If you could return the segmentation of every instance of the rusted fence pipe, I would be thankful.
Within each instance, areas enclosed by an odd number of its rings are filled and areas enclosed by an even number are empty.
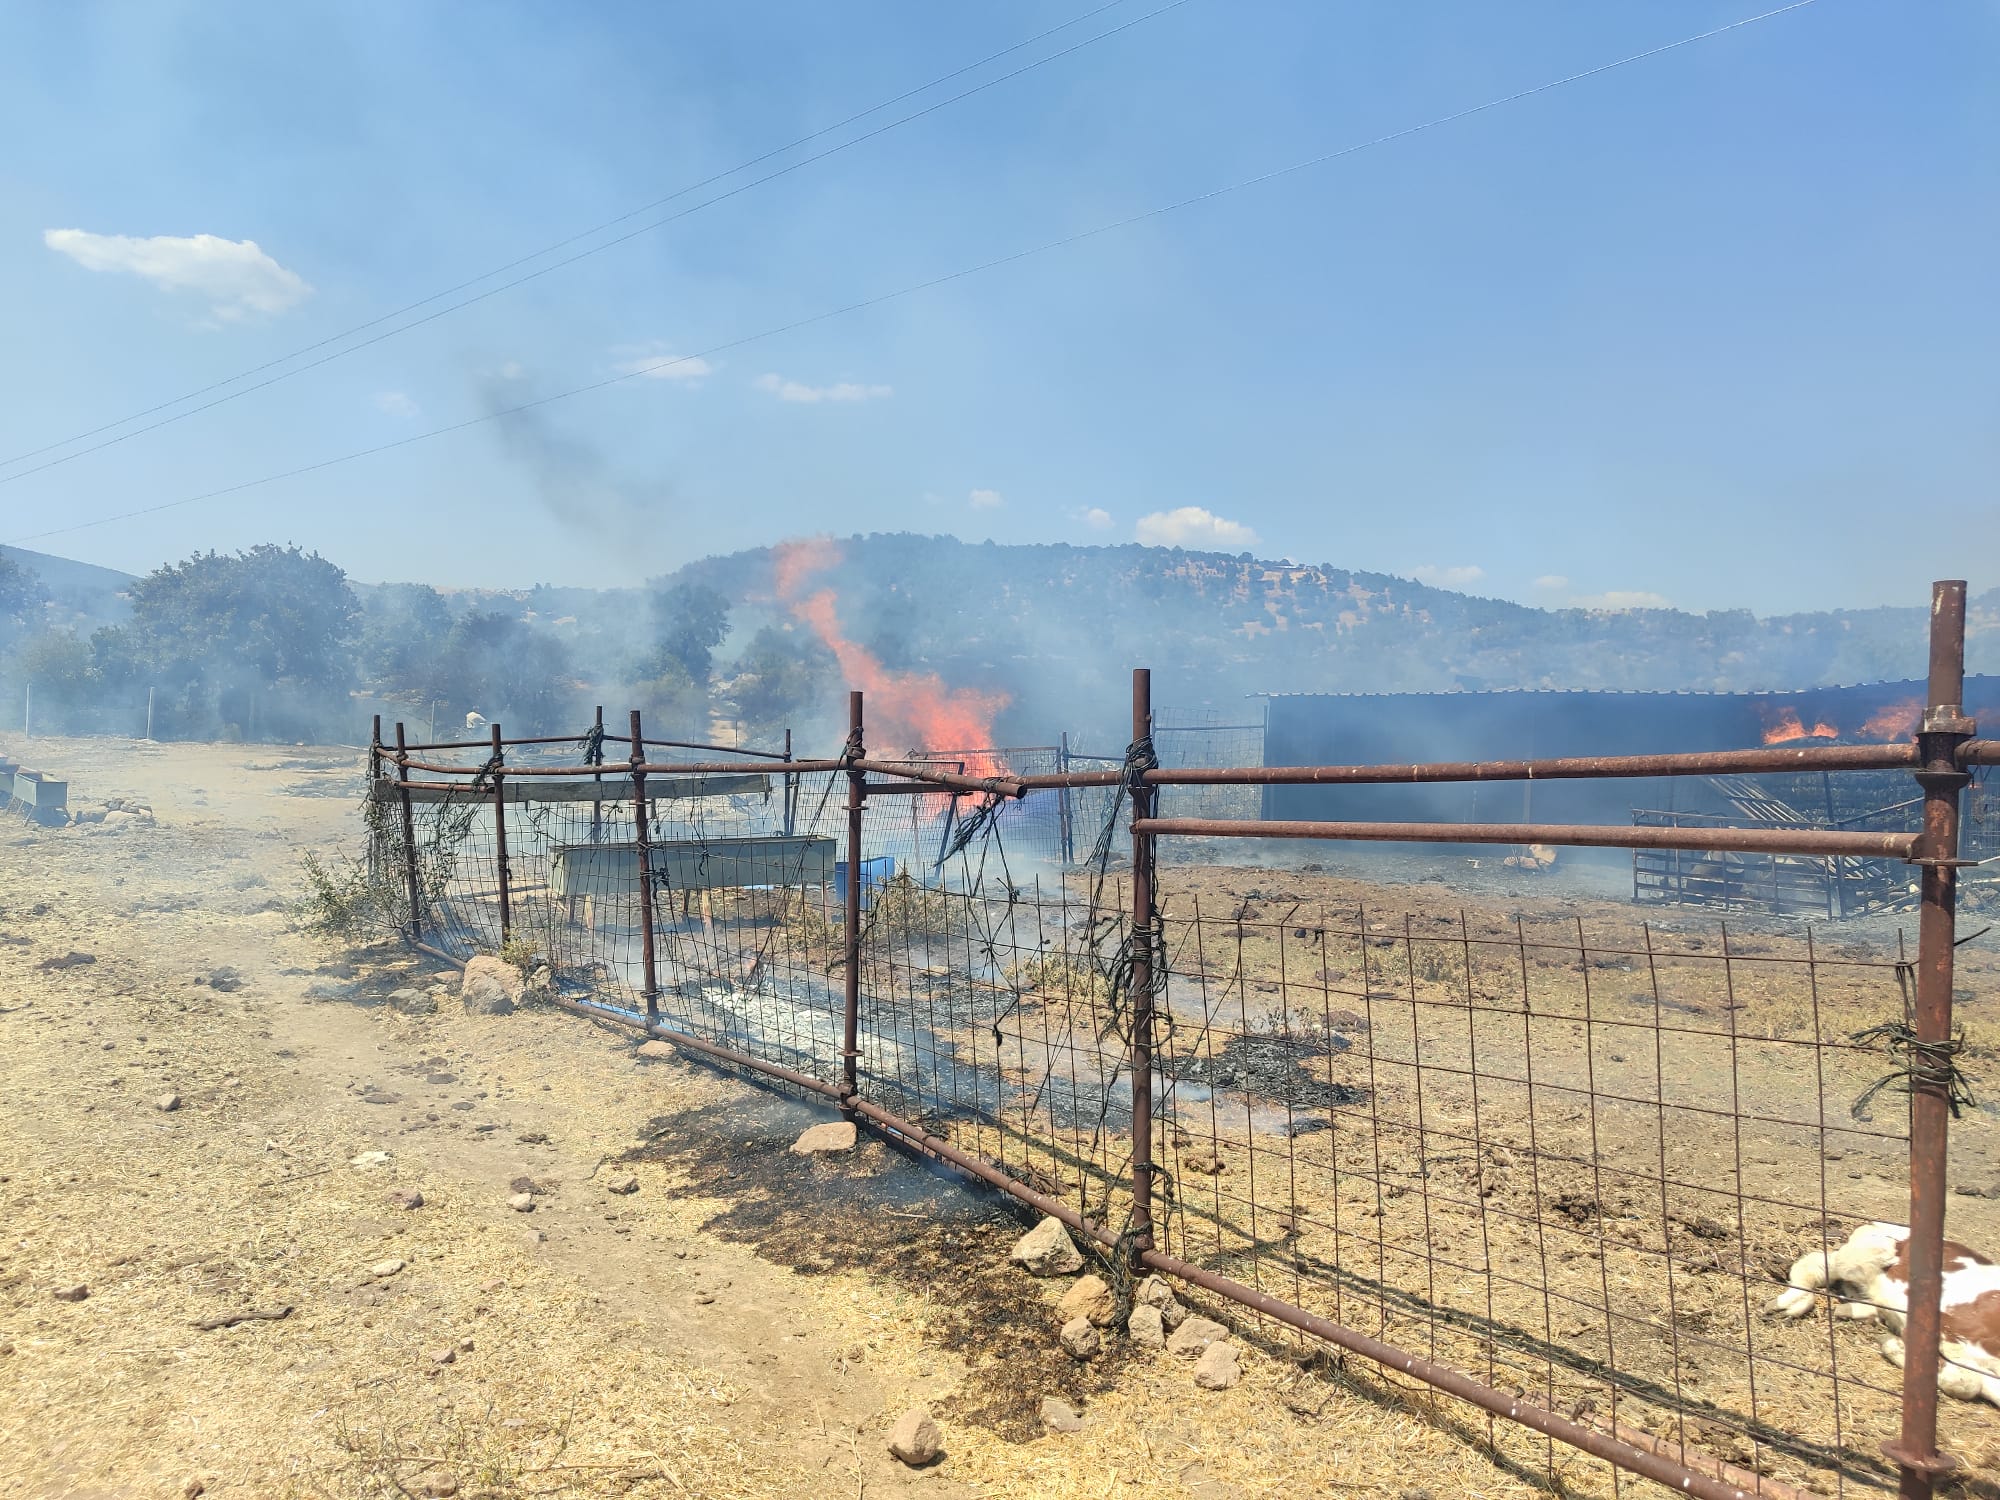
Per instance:
[[[1130,1173],[1133,1198],[1130,1223],[1134,1250],[1145,1250],[1153,1247],[1152,1197],[1154,1172],[1153,1109],[1154,932],[1157,919],[1153,890],[1155,842],[1147,828],[1156,794],[1142,782],[1131,789],[1131,928],[1129,933],[1131,1029],[1129,1059],[1132,1118]],[[1131,744],[1150,743],[1152,716],[1150,669],[1138,668],[1132,673]]]
[[[501,941],[503,948],[511,939],[511,899],[504,788],[504,754],[501,725],[496,723],[491,726],[491,784],[495,821],[495,852],[498,889],[498,909]]]
[[[1900,1434],[1882,1450],[1899,1465],[1901,1500],[1931,1500],[1937,1479],[1957,1466],[1937,1451],[1937,1409],[1948,1133],[1954,1104],[1950,1085],[1956,893],[1961,791],[1970,779],[1957,755],[1976,727],[1962,712],[1966,583],[1944,580],[1933,585],[1927,703],[1917,735],[1924,765],[1915,773],[1924,799],[1913,1056],[1907,1078],[1910,1093],[1908,1291]]]
[[[861,904],[863,819],[865,807],[865,774],[861,757],[864,745],[864,697],[859,689],[850,692],[849,752],[853,759],[847,774],[847,861],[843,929],[843,1034],[840,1095],[844,1101],[855,1093],[858,1055],[858,1019],[862,957]]]
[[[1011,777],[977,777],[912,766],[895,762],[862,758],[852,762],[852,768],[858,771],[895,777],[956,791],[995,794],[1015,798],[1023,797],[1026,788],[1022,779]]]
[[[1809,829],[1797,830],[1652,828],[1616,825],[1472,824],[1412,822],[1345,822],[1154,818],[1135,825],[1154,835],[1232,838],[1262,838],[1441,844],[1537,844],[1572,847],[1637,848],[1823,856],[1911,859],[1917,852],[1921,835]]]

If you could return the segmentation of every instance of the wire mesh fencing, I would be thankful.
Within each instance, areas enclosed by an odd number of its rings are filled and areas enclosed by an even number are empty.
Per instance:
[[[1494,1456],[1583,1492],[1617,1492],[1635,1473],[1702,1497],[1929,1491],[1936,1479],[1937,1350],[1946,1392],[1980,1397],[2000,1363],[1942,1305],[1946,1128],[1959,1159],[2000,1174],[1991,1116],[1966,1091],[1951,1019],[1958,799],[1968,768],[2000,759],[1941,696],[1917,745],[1419,767],[1174,767],[1160,751],[1137,674],[1134,741],[1115,766],[1068,750],[939,752],[812,761],[647,763],[626,766],[424,761],[402,754],[371,789],[372,870],[404,873],[408,934],[452,958],[499,950],[538,975],[549,996],[808,1089],[1070,1224],[1126,1299],[1147,1268],[1240,1303],[1304,1353],[1365,1356],[1389,1385],[1418,1382],[1479,1409]],[[1891,860],[1916,870],[1923,912],[1917,947],[1880,952],[1851,931],[1629,910],[1535,917],[1428,895],[1381,907],[1316,877],[1154,857],[1162,841],[1434,837],[1426,826],[1259,821],[1242,795],[1282,778],[1348,781],[1752,772],[1777,755],[1824,774],[1918,771],[1925,831],[1536,827],[1551,844]],[[1955,1442],[2000,1448],[2000,1410],[1954,1402],[1944,1421]],[[2000,1242],[2000,1211],[1977,1194],[1952,1201],[1954,1237]],[[1174,813],[1173,793],[1220,790],[1225,816]],[[1522,836],[1507,825],[1447,824],[1451,840],[1500,843]],[[1887,1242],[1888,1258],[1857,1270],[1841,1246]]]

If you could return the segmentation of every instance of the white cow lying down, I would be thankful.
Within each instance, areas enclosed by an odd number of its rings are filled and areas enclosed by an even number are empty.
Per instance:
[[[1764,1308],[1768,1315],[1795,1318],[1808,1314],[1822,1291],[1839,1298],[1833,1314],[1856,1319],[1879,1318],[1892,1332],[1880,1345],[1883,1355],[1900,1368],[1904,1362],[1903,1332],[1908,1303],[1908,1228],[1879,1222],[1861,1225],[1840,1248],[1807,1252],[1791,1266],[1788,1287]],[[1947,1240],[1943,1246],[1944,1277],[1942,1286],[1939,1389],[1946,1394],[1964,1400],[1986,1399],[2000,1406],[2000,1266],[1966,1246]]]

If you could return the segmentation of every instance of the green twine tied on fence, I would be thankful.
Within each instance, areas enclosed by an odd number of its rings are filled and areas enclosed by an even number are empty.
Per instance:
[[[1959,1118],[1962,1110],[1976,1105],[1970,1081],[1955,1062],[1966,1046],[1963,1030],[1939,1042],[1923,1042],[1907,1024],[1899,1021],[1882,1024],[1853,1034],[1852,1041],[1863,1047],[1879,1045],[1902,1063],[1901,1067],[1873,1083],[1856,1099],[1850,1111],[1853,1119],[1870,1121],[1869,1107],[1878,1094],[1888,1088],[1909,1094],[1917,1084],[1935,1085],[1944,1089],[1953,1119]]]
[[[583,749],[583,764],[589,766],[600,766],[604,764],[605,729],[601,723],[595,723],[580,740]]]

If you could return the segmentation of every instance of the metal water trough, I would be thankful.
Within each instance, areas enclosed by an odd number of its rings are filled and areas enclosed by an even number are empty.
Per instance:
[[[16,768],[13,773],[10,807],[37,823],[53,826],[67,822],[67,782],[27,768]]]
[[[657,843],[648,850],[648,865],[658,890],[674,893],[728,889],[831,884],[835,874],[835,840],[821,835],[752,835]],[[551,897],[563,901],[573,921],[577,917],[580,903],[636,900],[638,892],[638,847],[635,841],[557,845],[550,850],[549,887]]]

